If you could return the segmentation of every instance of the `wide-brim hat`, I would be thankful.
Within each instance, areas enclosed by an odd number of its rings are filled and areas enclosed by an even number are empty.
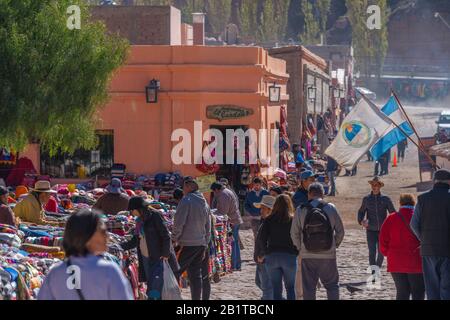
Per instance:
[[[118,194],[122,193],[126,193],[125,189],[123,189],[121,180],[117,178],[113,178],[111,181],[110,185],[107,186],[106,189],[108,193]]]
[[[37,181],[35,184],[34,188],[32,190],[33,192],[44,193],[48,193],[57,194],[57,192],[56,191],[51,189],[51,185],[49,181]]]
[[[371,185],[377,184],[381,186],[382,187],[384,187],[384,184],[380,178],[381,177],[375,177],[371,180],[367,182]]]
[[[267,196],[263,196],[262,201],[259,203],[254,203],[254,206],[259,209],[263,206],[264,206],[270,209],[273,209],[276,199],[275,197],[266,195]]]

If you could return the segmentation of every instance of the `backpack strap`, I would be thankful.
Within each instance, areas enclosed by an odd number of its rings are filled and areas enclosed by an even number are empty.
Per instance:
[[[319,208],[321,210],[322,210],[326,207],[325,206],[329,205],[324,201],[320,201],[318,206],[316,207]]]

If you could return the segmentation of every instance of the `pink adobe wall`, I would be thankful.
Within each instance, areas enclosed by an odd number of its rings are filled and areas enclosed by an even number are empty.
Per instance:
[[[115,162],[126,163],[128,171],[139,173],[154,173],[160,171],[180,170],[184,174],[197,176],[201,174],[193,165],[174,166],[171,160],[172,148],[178,143],[170,141],[173,130],[183,128],[189,130],[193,136],[194,121],[202,121],[204,131],[212,125],[244,125],[254,129],[269,128],[271,124],[279,120],[279,105],[284,104],[288,98],[285,86],[288,79],[285,62],[269,58],[264,50],[252,47],[232,48],[173,46],[134,46],[129,59],[129,63],[118,72],[111,83],[111,100],[100,113],[101,122],[98,128],[114,130],[115,148]],[[230,104],[253,109],[255,114],[244,118],[222,121],[206,118],[206,106]],[[152,78],[160,79],[161,83],[161,90],[158,104],[146,104],[145,99],[144,88]],[[266,82],[270,84],[275,80],[282,85],[283,100],[281,104],[268,105]]]
[[[39,172],[40,174],[40,148],[39,144],[31,144],[26,147],[24,151],[19,153],[19,158],[25,157],[31,160],[38,174]]]

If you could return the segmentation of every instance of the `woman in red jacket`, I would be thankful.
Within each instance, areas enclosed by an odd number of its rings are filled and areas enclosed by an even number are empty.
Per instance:
[[[420,243],[413,233],[409,226],[414,212],[414,207],[416,203],[414,196],[410,194],[402,194],[400,197],[400,208],[399,212],[391,214],[385,221],[381,228],[379,242],[381,253],[387,257],[388,266],[388,270],[392,275],[397,291],[397,300],[410,300],[411,295],[413,300],[424,300],[425,296],[425,289],[420,252]]]

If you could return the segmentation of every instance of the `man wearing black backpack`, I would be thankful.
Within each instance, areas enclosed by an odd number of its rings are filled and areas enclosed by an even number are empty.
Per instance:
[[[324,192],[323,186],[319,183],[313,183],[308,190],[308,203],[298,208],[292,224],[291,235],[294,244],[297,248],[301,257],[303,292],[303,296],[304,300],[315,300],[317,287],[319,278],[327,291],[328,300],[339,300],[339,276],[336,257],[336,249],[342,242],[345,234],[343,224],[335,206],[323,200]]]

